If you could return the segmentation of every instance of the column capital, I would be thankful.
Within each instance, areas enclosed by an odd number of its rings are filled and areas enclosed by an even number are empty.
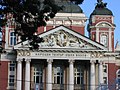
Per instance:
[[[19,63],[21,63],[23,60],[23,58],[17,58],[16,62],[17,61]]]
[[[50,65],[53,61],[53,59],[47,59],[47,61]]]
[[[103,60],[99,60],[99,64],[103,65],[102,64],[104,63]]]
[[[73,64],[75,60],[71,59],[70,58],[68,62],[71,64]]]
[[[31,58],[25,58],[26,63],[27,63],[31,62]]]
[[[96,62],[96,60],[90,60],[91,65],[92,64],[95,64]]]

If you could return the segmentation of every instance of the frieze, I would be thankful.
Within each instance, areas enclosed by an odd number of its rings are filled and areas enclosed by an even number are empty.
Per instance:
[[[30,55],[33,57],[37,57],[48,58],[46,57],[53,58],[90,58],[90,54],[88,53],[61,53],[63,52],[59,53],[54,52],[50,53],[52,52],[47,53],[39,52],[34,52]]]

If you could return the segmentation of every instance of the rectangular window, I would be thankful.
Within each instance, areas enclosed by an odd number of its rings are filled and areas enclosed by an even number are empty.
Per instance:
[[[11,61],[9,65],[10,72],[11,71],[15,71],[15,65],[16,65],[14,61]]]
[[[42,83],[42,79],[43,75],[42,67],[36,66],[34,68],[34,83],[37,84],[41,84]]]
[[[14,75],[9,75],[9,86],[14,86]]]
[[[12,46],[16,44],[16,37],[14,33],[15,32],[10,32],[10,45]]]
[[[103,69],[104,73],[107,73],[107,65],[103,65]]]
[[[54,69],[54,84],[63,84],[63,68],[60,66],[55,66]]]
[[[107,84],[107,77],[103,77],[104,84]]]
[[[74,83],[77,84],[83,84],[84,82],[84,73],[83,75],[84,72],[82,68],[83,67],[77,66],[74,68]]]

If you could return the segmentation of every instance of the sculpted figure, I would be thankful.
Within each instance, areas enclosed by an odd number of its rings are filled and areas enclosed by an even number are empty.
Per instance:
[[[101,0],[97,0],[98,3],[101,3],[103,1]]]

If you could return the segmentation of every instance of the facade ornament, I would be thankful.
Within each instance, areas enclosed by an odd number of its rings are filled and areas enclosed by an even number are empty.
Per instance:
[[[53,60],[54,59],[49,59],[46,61],[50,64],[52,64]]]
[[[92,52],[91,54],[91,58],[102,58],[103,56],[103,54],[98,52],[96,53],[97,52]]]
[[[95,64],[96,62],[96,60],[90,60],[91,65],[92,64]]]
[[[71,64],[73,64],[75,60],[70,59],[69,62]]]
[[[76,47],[83,48],[87,48],[88,46],[86,42],[82,40],[77,37],[74,36],[69,33],[64,31],[65,30],[61,30],[59,31],[58,31],[44,37],[43,36],[44,42],[42,43],[40,43],[40,47]]]
[[[23,61],[23,58],[17,58],[17,62],[20,63]]]
[[[31,59],[29,58],[27,58],[25,59],[26,63],[30,63],[31,61]]]
[[[102,65],[103,65],[104,61],[103,63],[103,60],[99,60],[99,64]]]
[[[17,50],[17,56],[30,56],[31,55],[30,52],[31,51],[25,50]]]

